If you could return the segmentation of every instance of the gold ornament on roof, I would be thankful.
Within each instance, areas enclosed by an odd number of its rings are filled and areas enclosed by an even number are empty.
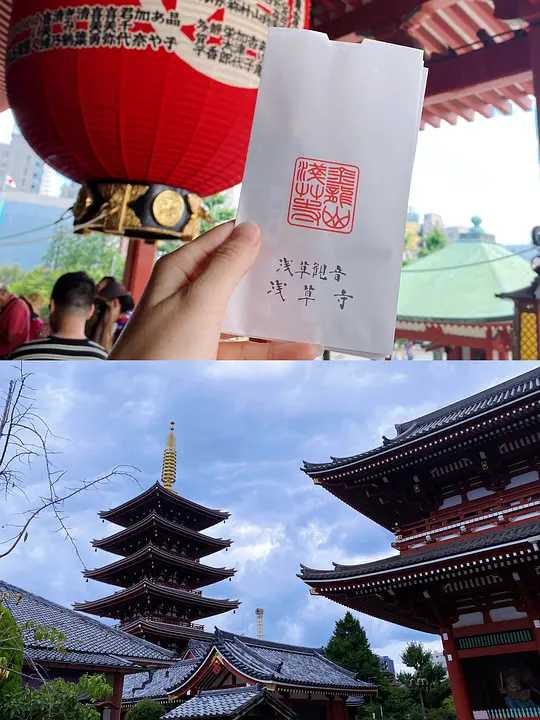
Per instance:
[[[174,421],[171,421],[165,449],[164,448],[162,467],[161,482],[165,489],[169,491],[173,491],[173,486],[176,480],[176,449],[175,426]]]

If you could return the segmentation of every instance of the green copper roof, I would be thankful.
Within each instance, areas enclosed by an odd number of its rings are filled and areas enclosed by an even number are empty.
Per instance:
[[[495,297],[497,293],[512,291],[529,285],[535,276],[528,263],[521,255],[512,256],[511,251],[500,245],[482,242],[464,243],[451,243],[430,255],[410,263],[402,269],[398,308],[398,319],[445,320],[460,321],[497,320],[513,317],[513,301]],[[497,261],[470,267],[447,270],[437,270],[441,268],[483,262],[493,260]],[[434,270],[430,272],[406,272],[410,270],[429,270]]]

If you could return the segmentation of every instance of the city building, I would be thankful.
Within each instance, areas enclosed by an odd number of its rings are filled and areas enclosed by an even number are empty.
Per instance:
[[[397,437],[384,439],[380,446],[349,457],[333,457],[329,463],[304,463],[304,471],[318,485],[394,534],[396,554],[376,561],[350,566],[337,564],[331,569],[314,569],[302,566],[300,576],[316,596],[321,596],[368,615],[441,637],[458,720],[518,717],[540,718],[540,394],[540,367],[423,416],[396,425]]]
[[[395,676],[395,665],[393,660],[388,656],[377,656],[380,664],[381,670],[386,673],[388,673]]]
[[[62,228],[71,232],[72,220],[68,217],[59,224],[54,225],[71,206],[72,201],[66,198],[52,197],[26,192],[21,192],[17,189],[0,194],[0,266],[18,266],[25,271],[41,264],[50,242],[56,230]]]
[[[200,505],[179,495],[173,488],[176,480],[176,442],[172,422],[163,457],[161,480],[136,497],[110,510],[101,512],[100,517],[121,527],[119,531],[101,540],[94,540],[93,547],[115,554],[122,558],[104,566],[84,572],[85,577],[122,588],[105,597],[75,604],[75,609],[103,617],[115,618],[120,621],[119,627],[127,632],[147,639],[181,654],[190,639],[207,637],[200,619],[237,609],[240,603],[236,600],[216,599],[202,594],[201,588],[232,577],[235,570],[206,565],[200,559],[231,546],[231,541],[206,535],[202,531],[226,520],[230,514]]]
[[[15,189],[22,192],[39,194],[40,190],[45,164],[30,147],[21,134],[13,132],[10,144],[0,143],[0,189],[7,192],[11,192]],[[14,182],[15,186],[9,186],[5,183],[6,177],[10,177]]]
[[[433,213],[428,213],[424,215],[422,227],[422,233],[425,238],[428,235],[434,230],[444,230],[444,225],[443,218],[439,214]]]

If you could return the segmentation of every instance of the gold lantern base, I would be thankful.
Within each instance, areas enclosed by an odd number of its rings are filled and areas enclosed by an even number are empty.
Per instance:
[[[141,184],[122,182],[95,182],[82,185],[73,209],[75,222],[74,231],[78,233],[100,232],[124,236],[155,240],[166,239],[192,240],[199,234],[201,218],[208,218],[208,213],[200,197],[185,190],[159,184]]]

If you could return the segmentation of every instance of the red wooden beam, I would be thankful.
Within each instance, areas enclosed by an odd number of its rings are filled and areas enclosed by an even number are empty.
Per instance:
[[[363,35],[378,35],[379,31],[401,26],[404,19],[413,15],[421,6],[430,0],[385,0],[381,2],[376,0],[366,5],[358,5],[355,9],[336,18],[315,27],[315,29],[326,33],[331,40],[344,36],[350,32],[358,32]]]
[[[426,93],[427,97],[446,93],[453,94],[480,85],[486,85],[486,90],[493,88],[493,82],[517,75],[529,73],[531,68],[529,35],[525,34],[496,45],[479,49],[460,55],[443,58],[431,59],[427,64],[430,70]]]

